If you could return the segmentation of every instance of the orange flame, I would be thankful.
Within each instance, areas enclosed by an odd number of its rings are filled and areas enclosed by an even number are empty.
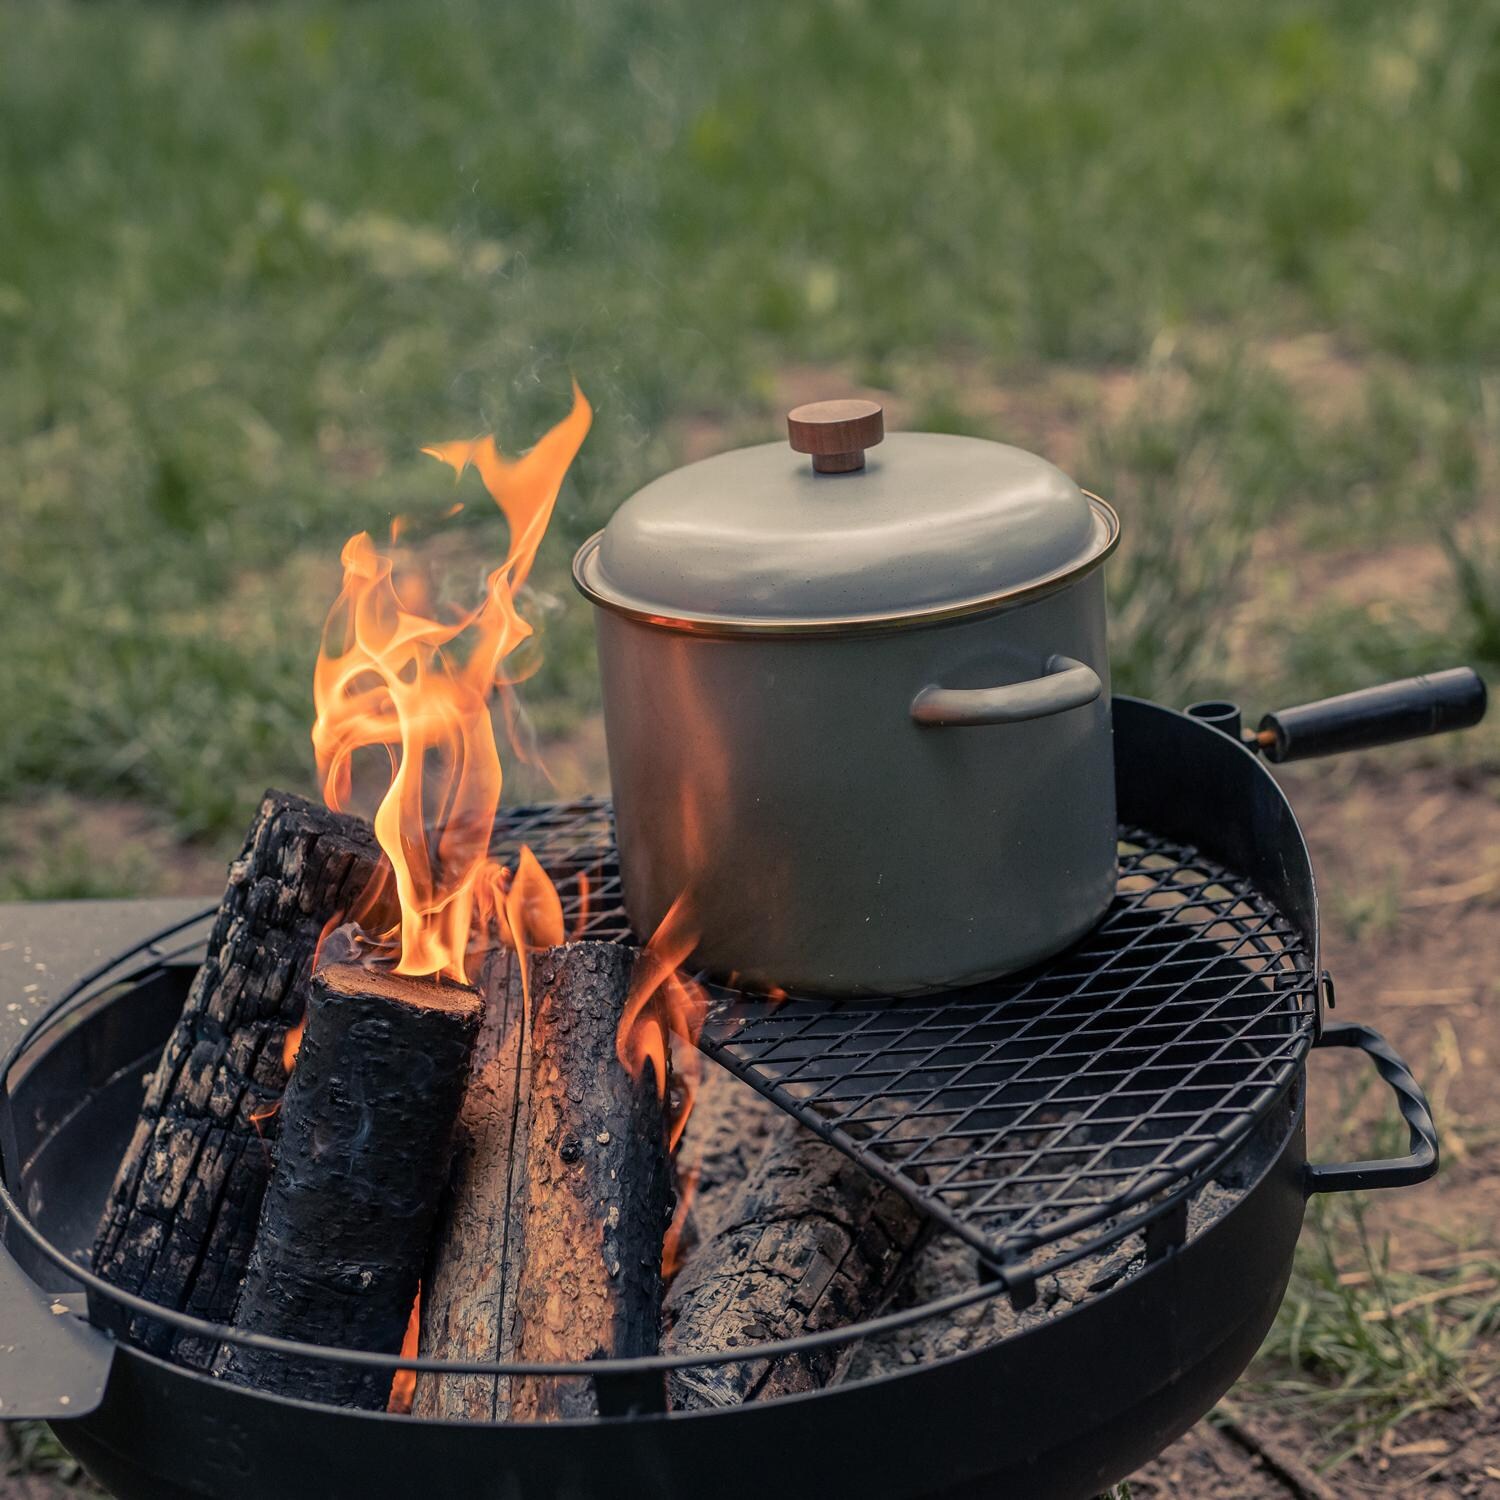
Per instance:
[[[591,885],[586,871],[580,870],[577,876],[577,912],[573,929],[570,935],[570,941],[576,941],[580,939],[587,927],[591,911]]]
[[[557,889],[529,848],[522,846],[516,869],[501,897],[501,922],[504,939],[517,955],[524,1002],[529,1015],[530,1000],[528,952],[558,945],[565,940],[563,908]]]
[[[679,1167],[677,1174],[677,1200],[671,1221],[663,1240],[661,1275],[664,1281],[670,1282],[681,1268],[685,1258],[684,1237],[692,1204],[696,1196],[702,1163],[695,1162],[686,1168]]]
[[[355,754],[379,746],[389,756],[390,780],[373,821],[399,903],[399,923],[383,936],[396,950],[397,973],[446,976],[465,983],[471,942],[489,936],[475,928],[499,917],[500,904],[476,899],[479,891],[498,892],[501,883],[487,853],[501,791],[502,770],[488,701],[507,682],[502,663],[533,631],[518,611],[516,597],[530,571],[569,466],[591,424],[591,408],[575,383],[572,411],[517,461],[502,457],[491,435],[423,449],[461,474],[473,465],[510,525],[509,549],[504,562],[487,577],[484,601],[470,611],[441,611],[433,605],[428,584],[401,555],[380,551],[365,532],[351,537],[343,549],[344,584],[328,618],[315,671],[313,740],[326,803],[343,811],[351,795]]]
[[[399,1369],[394,1375],[386,1409],[390,1412],[400,1414],[411,1414],[416,1382],[416,1371],[408,1369]],[[399,1356],[403,1359],[417,1358],[419,1348],[421,1299],[421,1287],[419,1282]]]
[[[285,1071],[290,1075],[294,1067],[306,1026],[305,1016],[295,1023],[287,1032],[283,1044],[283,1063]]]
[[[423,449],[462,475],[473,466],[508,521],[510,538],[506,560],[487,577],[484,601],[469,611],[440,608],[401,544],[407,528],[402,517],[393,522],[386,551],[360,532],[343,547],[343,587],[328,617],[315,672],[314,745],[326,803],[343,811],[353,790],[355,756],[375,747],[385,752],[390,776],[373,822],[384,857],[376,877],[347,918],[361,928],[367,949],[394,960],[397,973],[465,980],[478,952],[499,940],[517,951],[529,1006],[528,952],[563,942],[566,931],[560,894],[530,849],[521,849],[514,873],[490,859],[488,850],[503,783],[490,700],[495,693],[514,753],[529,761],[528,728],[512,689],[535,670],[539,658],[519,649],[533,633],[516,606],[553,511],[562,481],[591,424],[591,408],[575,383],[572,412],[518,461],[502,457],[491,435]],[[651,1065],[674,1153],[697,1091],[700,1061],[694,1045],[709,1004],[704,990],[679,970],[698,940],[686,892],[672,907],[641,955],[617,1033],[616,1055],[635,1078]],[[673,1266],[696,1173],[683,1173],[683,1199],[664,1257]],[[586,924],[591,890],[580,874],[577,936]],[[684,808],[684,823],[692,844],[702,843],[702,817]],[[287,1034],[284,1058],[290,1071],[301,1039],[300,1025]],[[405,1389],[403,1373],[392,1388],[393,1404]],[[416,1310],[407,1340],[415,1349]]]
[[[699,984],[680,970],[699,939],[686,892],[675,901],[640,955],[617,1032],[616,1055],[633,1077],[640,1077],[648,1065],[652,1068],[659,1097],[666,1103],[669,1056],[676,1067],[672,1075],[680,1086],[680,1100],[672,1110],[669,1122],[669,1148],[675,1150],[693,1105],[701,1070],[701,1058],[695,1044],[708,1010],[708,996]],[[674,1039],[684,1045],[674,1048]]]

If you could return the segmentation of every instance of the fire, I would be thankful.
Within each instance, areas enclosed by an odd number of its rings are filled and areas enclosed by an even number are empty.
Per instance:
[[[494,691],[509,688],[505,660],[533,631],[518,609],[517,595],[528,578],[562,483],[591,423],[591,408],[575,383],[572,411],[521,459],[505,459],[490,436],[423,449],[462,475],[473,466],[510,524],[506,559],[488,575],[483,601],[468,611],[437,607],[428,582],[397,547],[382,552],[364,531],[350,538],[343,550],[343,587],[329,615],[315,671],[313,739],[325,802],[335,810],[345,809],[351,796],[355,754],[375,746],[387,752],[391,777],[373,820],[400,911],[396,926],[381,937],[394,951],[396,972],[467,980],[469,951],[490,936],[482,929],[499,920],[503,881],[487,854],[502,786],[501,764],[489,704]]]
[[[659,1096],[668,1104],[669,1057],[677,1064],[672,1075],[680,1090],[680,1099],[670,1108],[669,1147],[675,1151],[692,1108],[701,1072],[701,1058],[695,1044],[708,1010],[708,996],[701,986],[680,969],[699,939],[686,891],[675,901],[649,941],[638,962],[617,1034],[616,1055],[633,1077],[640,1077],[648,1064],[652,1069]],[[673,1049],[674,1038],[685,1045]]]
[[[288,1075],[292,1072],[300,1047],[306,1024],[305,1017],[300,1019],[288,1030],[283,1043],[283,1066]]]
[[[394,1375],[388,1401],[387,1411],[398,1414],[410,1414],[415,1393],[416,1381],[416,1371],[409,1369],[398,1369]],[[419,1352],[421,1312],[421,1287],[419,1282],[399,1355],[403,1359],[415,1359]]]
[[[555,886],[529,848],[522,846],[518,860],[517,869],[502,897],[502,926],[505,939],[518,956],[524,1003],[529,1013],[530,1002],[528,952],[563,943],[565,936],[562,902]]]
[[[405,545],[406,521],[396,517],[384,549],[361,531],[342,550],[343,583],[326,622],[314,674],[315,721],[312,734],[324,799],[334,811],[349,806],[359,752],[381,750],[389,778],[372,821],[384,860],[356,910],[330,921],[329,930],[346,923],[364,957],[392,963],[398,973],[467,982],[480,954],[501,941],[518,953],[529,1006],[527,952],[566,940],[563,901],[531,849],[521,849],[513,871],[488,855],[503,782],[492,704],[496,697],[511,749],[522,761],[534,761],[513,690],[538,664],[522,647],[534,634],[517,603],[550,520],[563,479],[591,424],[591,407],[575,383],[572,410],[531,451],[515,461],[501,455],[491,435],[424,448],[461,477],[473,467],[509,523],[509,546],[503,563],[488,574],[482,601],[467,610],[443,605]],[[704,990],[679,970],[698,940],[686,892],[673,906],[643,951],[618,1029],[616,1055],[635,1078],[651,1067],[675,1152],[696,1093],[700,1065],[695,1042],[708,1006]],[[695,1174],[690,1168],[664,1261],[671,1269]],[[574,937],[584,930],[592,891],[580,873]],[[287,1033],[282,1057],[290,1073],[303,1035],[300,1023]],[[410,1393],[404,1372],[392,1390],[393,1408]],[[684,821],[696,843],[700,821],[685,807]],[[416,1309],[407,1342],[415,1349]]]

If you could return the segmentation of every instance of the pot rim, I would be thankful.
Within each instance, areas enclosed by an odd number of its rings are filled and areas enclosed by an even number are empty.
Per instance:
[[[1095,546],[1083,557],[1055,571],[1006,590],[926,608],[865,615],[775,619],[658,612],[610,594],[589,576],[603,537],[603,528],[592,535],[580,546],[573,559],[572,574],[575,586],[591,603],[639,623],[704,636],[731,637],[754,636],[828,636],[886,632],[910,626],[937,624],[1022,605],[1059,590],[1098,568],[1119,545],[1121,530],[1119,515],[1110,504],[1090,491],[1082,490],[1101,531]]]

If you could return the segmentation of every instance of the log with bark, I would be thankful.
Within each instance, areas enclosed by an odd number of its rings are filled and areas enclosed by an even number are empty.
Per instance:
[[[310,989],[306,1029],[283,1103],[273,1171],[234,1323],[243,1330],[324,1345],[396,1354],[401,1348],[437,1213],[482,1004],[476,991],[464,986],[339,964],[318,970]],[[391,1390],[390,1374],[226,1344],[214,1368],[227,1380],[283,1395],[369,1409],[384,1409]]]
[[[792,1119],[777,1124],[765,1152],[719,1214],[713,1236],[699,1245],[673,1284],[666,1302],[667,1331],[662,1351],[675,1354],[736,1348],[843,1326],[877,1314],[897,1288],[922,1237],[923,1219],[904,1199]],[[849,1345],[771,1361],[762,1359],[676,1370],[668,1379],[669,1401],[676,1411],[720,1407],[821,1388],[840,1377],[853,1355]]]
[[[451,1359],[492,1360],[513,1356],[517,1346],[516,1273],[524,1199],[522,1175],[524,1155],[513,1146],[527,1137],[530,1072],[519,964],[508,949],[492,954],[480,979],[485,1007],[460,1114],[451,1185],[422,1294],[420,1352]],[[504,1377],[419,1374],[412,1407],[415,1416],[477,1421],[500,1420],[510,1413],[510,1380]]]
[[[354,906],[376,871],[380,852],[367,825],[292,795],[268,791],[235,862],[208,943],[208,953],[147,1089],[136,1129],[116,1177],[93,1247],[93,1268],[112,1283],[155,1302],[216,1322],[230,1321],[248,1260],[270,1168],[267,1140],[276,1133],[275,1105],[287,1083],[282,1051],[287,1031],[301,1019],[315,947],[327,921]],[[134,1318],[120,1331],[151,1350],[205,1368],[213,1356],[213,1343],[178,1334],[157,1320]]]
[[[422,1353],[439,1357],[509,1359],[555,1363],[649,1354],[656,1351],[662,1302],[661,1251],[672,1203],[664,1110],[651,1071],[632,1079],[616,1056],[616,1033],[636,960],[634,950],[613,943],[580,942],[538,952],[529,960],[531,1016],[520,1018],[518,978],[508,975],[503,992],[504,1016],[486,1022],[499,1041],[494,1065],[487,1042],[470,1083],[464,1122],[470,1133],[423,1309]],[[417,1380],[416,1413],[485,1419],[548,1420],[598,1412],[591,1381],[545,1378],[492,1379],[423,1375]],[[503,998],[496,980],[490,1004]],[[510,1155],[500,1153],[508,1130]]]

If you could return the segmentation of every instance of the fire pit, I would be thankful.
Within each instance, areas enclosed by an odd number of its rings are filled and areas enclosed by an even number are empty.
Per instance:
[[[0,1258],[0,1302],[11,1321],[0,1414],[45,1417],[88,1468],[124,1500],[262,1500],[267,1493],[378,1500],[434,1481],[456,1496],[689,1496],[711,1480],[726,1497],[761,1496],[773,1470],[822,1495],[1088,1497],[1135,1468],[1199,1418],[1249,1362],[1280,1302],[1308,1193],[1411,1184],[1436,1171],[1436,1133],[1412,1074],[1373,1031],[1326,1021],[1333,986],[1319,966],[1316,894],[1308,854],[1290,807],[1221,704],[1193,716],[1121,697],[1112,704],[1121,868],[1115,901],[1083,941],[1036,968],[972,988],[914,1000],[767,998],[714,987],[700,1047],[971,1247],[984,1275],[943,1298],[793,1339],[582,1363],[404,1360],[251,1334],[123,1292],[82,1264],[141,1103],[142,1084],[180,1010],[203,931],[190,925],[131,951],[72,989],[20,1037],[4,1068],[3,1153],[7,1256]],[[558,1421],[452,1422],[340,1409],[225,1382],[110,1336],[142,1318],[191,1339],[393,1377],[400,1367],[592,1387],[599,1415]],[[667,1410],[668,1377],[863,1343],[1000,1296],[1025,1310],[1041,1280],[1131,1242],[1143,1252],[1055,1316],[1023,1318],[1010,1338],[787,1398],[695,1411]],[[1362,1049],[1393,1091],[1411,1133],[1411,1154],[1398,1160],[1315,1167],[1305,1162],[1305,1065],[1319,1045]],[[586,936],[625,937],[607,805],[594,802],[516,811],[497,827],[504,853],[525,843],[556,871],[566,914]],[[1443,727],[1440,684],[1363,714],[1364,743],[1383,714],[1388,738]],[[1227,1207],[1193,1234],[1189,1206],[1217,1184]],[[1303,712],[1295,732],[1316,747],[1318,718]]]

